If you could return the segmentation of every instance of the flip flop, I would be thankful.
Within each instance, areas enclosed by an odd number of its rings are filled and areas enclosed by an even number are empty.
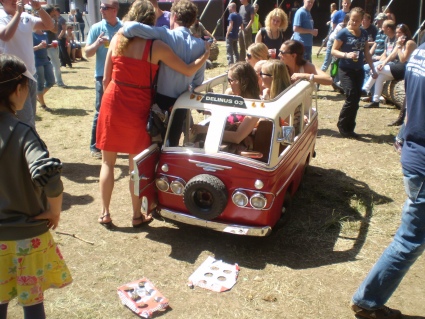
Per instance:
[[[44,110],[47,111],[51,111],[51,109],[44,104],[43,103],[40,107]]]
[[[150,215],[146,216],[142,214],[140,217],[134,218],[132,220],[132,224],[133,228],[137,228],[148,224],[153,221],[153,219],[152,215]],[[133,223],[136,221],[142,221],[139,223]]]
[[[110,229],[112,226],[112,220],[109,213],[105,214],[104,214],[100,216],[99,216],[98,220],[99,224],[103,226],[108,229]],[[105,222],[104,219],[108,220],[110,221]]]

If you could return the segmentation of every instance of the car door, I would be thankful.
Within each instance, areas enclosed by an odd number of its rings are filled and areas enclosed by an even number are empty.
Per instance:
[[[154,210],[157,205],[157,199],[155,182],[155,178],[156,166],[159,160],[160,150],[157,144],[153,144],[142,152],[136,156],[135,156],[133,160],[134,164],[134,170],[132,173],[132,179],[134,183],[134,194],[142,199],[142,210],[147,213],[149,213]]]

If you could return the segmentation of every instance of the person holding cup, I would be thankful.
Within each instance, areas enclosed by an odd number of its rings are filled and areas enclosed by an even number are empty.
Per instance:
[[[47,42],[47,34],[40,30],[36,30],[33,34],[33,45],[37,78],[37,100],[43,110],[50,111],[50,110],[46,105],[44,100],[44,96],[47,92],[55,83],[55,79],[53,71],[53,67],[49,59],[47,52],[48,45]]]
[[[261,28],[257,34],[255,39],[255,43],[264,43],[269,50],[269,54],[270,58],[274,59],[278,59],[277,54],[283,42],[285,41],[284,36],[284,32],[288,26],[288,18],[285,12],[281,8],[276,8],[269,13],[266,17],[265,22],[265,28]]]
[[[360,27],[363,19],[364,13],[363,9],[359,7],[355,7],[350,12],[350,19],[346,28],[342,29],[336,36],[331,52],[334,57],[339,59],[339,77],[341,85],[345,92],[346,98],[345,102],[341,110],[337,126],[342,137],[349,138],[358,138],[358,136],[354,131],[356,124],[356,118],[359,105],[364,77],[363,64],[364,57],[371,68],[372,77],[376,78],[377,76],[373,63],[369,49],[368,38],[367,32]]]
[[[0,47],[4,48],[4,53],[14,55],[20,58],[25,62],[27,69],[25,75],[30,79],[28,83],[29,89],[29,94],[22,109],[17,112],[18,119],[34,128],[35,128],[35,118],[37,99],[36,101],[37,86],[35,78],[36,70],[33,48],[32,34],[34,30],[48,30],[54,27],[53,21],[49,15],[41,6],[41,2],[35,1],[28,1],[34,11],[38,12],[39,17],[28,14],[24,9],[24,4],[22,0],[0,0],[0,4],[4,7],[0,11]]]
[[[92,127],[90,147],[91,156],[100,159],[102,156],[100,151],[96,146],[96,134],[97,124],[103,93],[103,80],[105,63],[109,45],[109,41],[122,26],[120,19],[117,16],[119,8],[119,4],[118,0],[102,0],[100,8],[100,12],[103,20],[92,25],[87,36],[85,50],[86,57],[96,56],[95,76],[96,84],[96,89],[95,112]]]

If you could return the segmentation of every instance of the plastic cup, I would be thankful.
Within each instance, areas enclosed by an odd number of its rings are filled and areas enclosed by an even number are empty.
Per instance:
[[[276,57],[276,49],[269,49],[268,51],[271,59],[275,59]]]
[[[110,43],[109,38],[105,37],[102,39],[104,39],[103,42],[105,48],[109,48]]]
[[[57,48],[58,46],[58,41],[57,40],[53,40],[51,44],[53,48]]]
[[[358,51],[354,51],[355,55],[357,55],[353,58],[353,62],[358,62],[359,54],[361,52]]]

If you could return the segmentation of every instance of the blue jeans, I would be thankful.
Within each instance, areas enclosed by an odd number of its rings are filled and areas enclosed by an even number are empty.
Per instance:
[[[60,67],[59,51],[59,47],[55,48],[51,47],[53,48],[48,48],[47,51],[48,55],[53,66],[53,68],[55,79],[57,85],[62,86],[64,85],[62,78]]]
[[[312,62],[312,46],[304,46],[304,59],[308,61]]]
[[[240,57],[238,49],[238,38],[226,38],[226,49],[227,59],[228,65],[235,64],[233,63],[238,62]]]
[[[401,224],[398,229],[391,244],[388,246],[354,295],[352,301],[359,306],[368,309],[375,309],[384,305],[388,300],[396,289],[411,266],[423,252],[425,248],[425,176],[420,176],[403,168],[405,190],[408,196],[404,205],[402,212]]]
[[[402,145],[403,145],[404,141],[404,134],[405,124],[404,122],[400,128],[399,132],[395,138],[395,141]]]
[[[42,66],[40,66],[36,67],[37,79],[37,93],[43,93],[45,88],[52,88],[55,83],[55,79],[53,71],[53,67],[51,63],[49,63]]]
[[[323,63],[321,67],[321,70],[325,72],[327,71],[332,61],[332,57],[331,52],[333,44],[334,41],[328,39],[327,44],[325,57]]]
[[[95,112],[92,125],[92,129],[90,145],[90,151],[98,151],[100,150],[96,148],[96,133],[98,117],[101,105],[101,102],[103,94],[103,77],[96,77],[96,82],[95,86],[96,92],[95,108]]]

